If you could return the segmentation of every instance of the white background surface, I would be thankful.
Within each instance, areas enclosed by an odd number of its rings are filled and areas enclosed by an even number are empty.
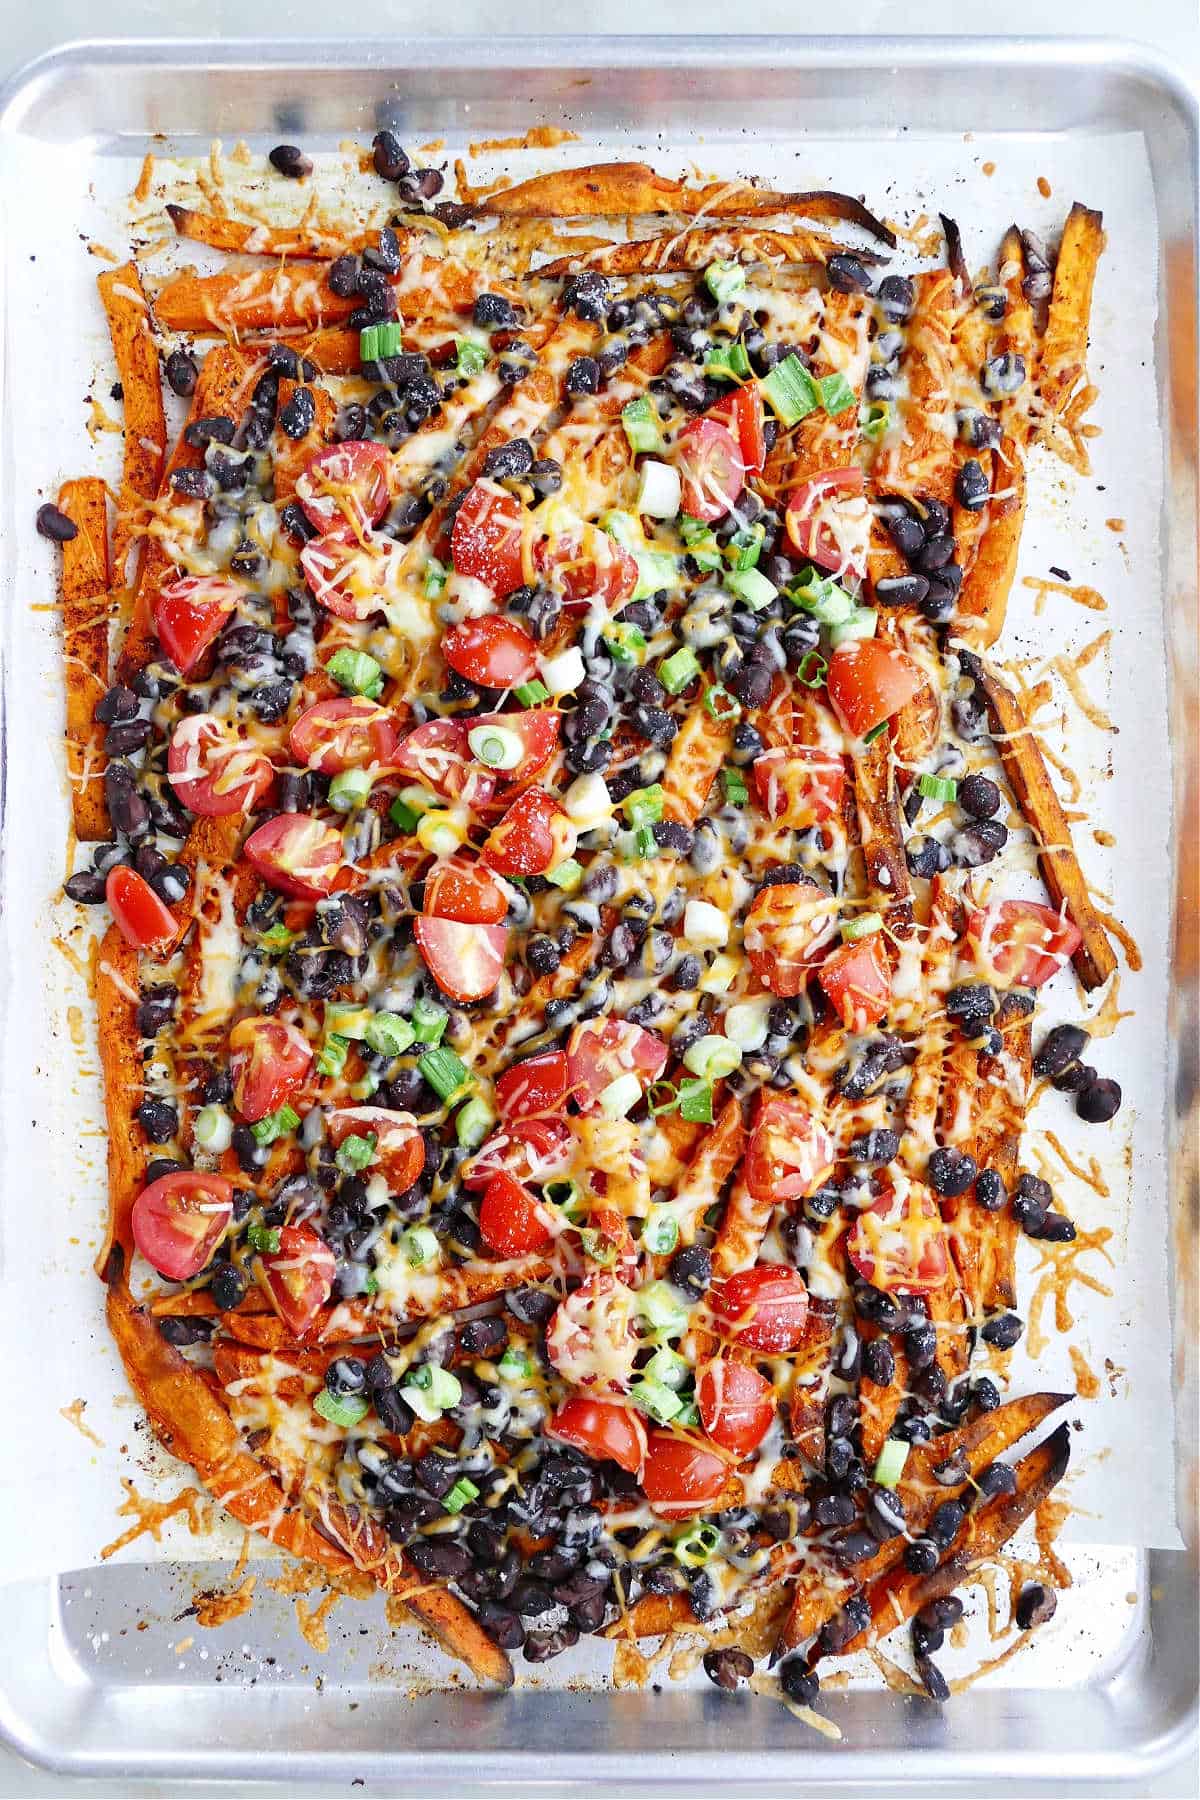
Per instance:
[[[867,33],[1000,31],[1032,34],[1046,29],[1135,36],[1160,48],[1195,78],[1200,74],[1200,37],[1195,0],[1144,0],[1135,10],[1124,0],[1064,0],[1052,8],[1042,0],[1007,0],[1005,7],[968,0],[923,0],[921,7],[889,0],[839,7],[836,15],[801,0],[760,0],[750,21],[757,33],[830,29]],[[89,0],[48,0],[36,7],[6,0],[0,32],[0,69],[6,74],[50,45],[70,37],[123,34],[239,37],[268,31],[277,36],[355,34],[345,6],[325,0],[159,0],[115,0],[105,8]],[[355,9],[358,27],[373,34],[417,29],[440,35],[451,32],[669,30],[686,25],[690,33],[727,28],[733,23],[726,0],[674,0],[592,0],[526,1],[501,21],[498,8],[462,0],[441,0],[432,18],[421,8],[374,0]],[[158,1794],[169,1791],[157,1784],[69,1782],[28,1770],[0,1750],[0,1796]],[[1195,1794],[1197,1772],[1190,1766],[1139,1790],[1161,1797]],[[190,1792],[214,1794],[233,1790],[206,1785]],[[1095,1787],[1094,1794],[1129,1791]]]

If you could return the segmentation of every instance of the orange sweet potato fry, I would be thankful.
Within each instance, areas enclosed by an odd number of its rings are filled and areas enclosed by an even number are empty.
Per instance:
[[[77,536],[62,546],[61,582],[66,711],[66,750],[74,832],[79,841],[103,841],[108,835],[109,825],[103,783],[106,760],[103,748],[105,729],[94,720],[94,708],[108,688],[109,567],[105,484],[97,478],[85,478],[65,483],[58,496],[58,506],[77,527]]]
[[[136,264],[131,261],[118,268],[102,272],[97,282],[108,320],[119,377],[123,391],[124,443],[120,502],[114,530],[112,562],[117,583],[124,583],[127,557],[134,538],[138,508],[155,497],[162,476],[166,449],[166,430],[157,350],[150,329],[149,305]]]

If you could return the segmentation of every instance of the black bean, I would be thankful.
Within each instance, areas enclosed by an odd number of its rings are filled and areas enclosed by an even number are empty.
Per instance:
[[[1078,1116],[1087,1123],[1104,1123],[1116,1115],[1122,1103],[1122,1090],[1115,1080],[1105,1078],[1090,1082],[1078,1092],[1075,1107]]]
[[[655,821],[652,827],[653,837],[658,848],[674,852],[681,857],[689,856],[693,847],[693,832],[689,827],[677,821]]]
[[[852,1565],[869,1560],[874,1556],[879,1547],[873,1533],[861,1528],[856,1528],[843,1533],[832,1542],[831,1548],[838,1561],[846,1565]]]
[[[194,391],[198,377],[198,366],[193,356],[187,350],[179,348],[171,351],[165,359],[165,374],[168,385],[175,394],[181,397],[190,397]]]
[[[742,704],[750,709],[756,709],[764,705],[769,696],[774,672],[769,664],[747,660],[730,682],[731,691]]]
[[[712,1260],[710,1252],[702,1246],[693,1244],[678,1250],[672,1258],[669,1267],[670,1279],[686,1292],[697,1297],[705,1292],[712,1280]]]
[[[971,817],[980,820],[991,819],[999,809],[1001,802],[1001,793],[996,783],[980,773],[971,773],[960,783],[957,794],[958,804]]]
[[[286,144],[276,146],[270,151],[268,160],[277,171],[290,178],[299,179],[306,177],[312,173],[313,163],[297,146]]]
[[[885,1333],[902,1329],[906,1315],[901,1304],[887,1291],[861,1282],[855,1287],[853,1297],[855,1309],[860,1316],[877,1324]]]
[[[919,607],[925,599],[930,585],[926,576],[917,572],[901,576],[881,578],[876,584],[876,598],[880,605],[902,605]]]
[[[495,1643],[505,1649],[518,1649],[525,1641],[525,1629],[517,1615],[509,1609],[490,1601],[483,1601],[478,1608],[477,1617],[482,1628]]]
[[[733,1691],[753,1674],[753,1661],[746,1652],[733,1648],[708,1651],[703,1658],[704,1671],[714,1684],[726,1691]]]
[[[640,705],[633,708],[629,723],[637,735],[657,745],[665,745],[672,742],[678,731],[677,721],[662,707]]]
[[[209,1341],[215,1321],[198,1317],[168,1316],[158,1318],[158,1329],[163,1339],[177,1349]]]
[[[1005,847],[1008,837],[1007,827],[997,819],[981,819],[955,834],[951,844],[955,861],[961,866],[971,868],[982,866],[992,861]]]
[[[991,1019],[995,1012],[997,1003],[995,991],[985,983],[967,983],[952,987],[946,997],[946,1012],[967,1035],[971,1035],[985,1022]]]
[[[927,1537],[916,1539],[907,1546],[904,1553],[905,1566],[912,1574],[927,1574],[937,1567],[939,1555],[937,1546]]]
[[[411,167],[409,158],[401,146],[396,134],[390,130],[385,129],[376,134],[373,140],[373,159],[375,169],[384,179],[395,182],[408,173]]]
[[[870,1606],[864,1595],[854,1594],[847,1601],[843,1608],[823,1626],[818,1638],[818,1646],[823,1654],[838,1654],[861,1632],[869,1627],[871,1620]]]
[[[345,1396],[361,1393],[366,1385],[365,1363],[358,1357],[342,1356],[332,1360],[325,1371],[325,1386],[330,1393],[337,1396]]]
[[[1016,353],[1006,352],[986,360],[980,374],[980,383],[985,393],[993,397],[999,397],[1016,392],[1025,382],[1027,370],[1024,359]]]
[[[1055,1027],[1047,1034],[1033,1060],[1033,1073],[1040,1078],[1050,1078],[1060,1073],[1080,1057],[1090,1041],[1089,1033],[1079,1025],[1064,1024]]]
[[[869,292],[872,284],[872,278],[862,263],[855,257],[847,253],[839,253],[830,257],[826,264],[830,285],[841,293]]]
[[[305,437],[315,424],[316,416],[315,400],[311,388],[299,387],[281,410],[279,416],[279,425],[287,436],[296,440]]]
[[[662,706],[665,696],[665,688],[651,670],[643,667],[636,670],[629,682],[629,692],[634,701],[642,705],[654,707]]]
[[[927,537],[926,542],[914,558],[914,566],[927,575],[934,574],[954,559],[954,540],[948,535]]]
[[[935,1510],[927,1528],[927,1536],[941,1549],[947,1549],[957,1535],[966,1518],[966,1508],[958,1499],[949,1499],[942,1502]]]
[[[911,874],[928,879],[948,869],[951,861],[949,852],[941,842],[931,835],[919,835],[910,839],[906,846],[906,863]]]
[[[349,251],[339,256],[331,263],[326,279],[331,290],[341,298],[350,298],[357,294],[360,271],[359,259]]]
[[[1016,1623],[1020,1629],[1027,1630],[1045,1624],[1054,1616],[1057,1606],[1056,1590],[1042,1583],[1034,1582],[1024,1585],[1018,1597],[1015,1610]]]
[[[928,590],[920,608],[922,616],[932,624],[941,625],[950,622],[956,609],[957,587],[951,585],[947,578],[955,569],[957,565],[949,564],[936,575],[930,577]]]
[[[529,473],[529,479],[539,500],[546,498],[560,490],[562,483],[562,467],[555,459],[543,458],[535,461]]]
[[[544,1324],[555,1311],[559,1297],[538,1287],[529,1286],[509,1291],[505,1297],[505,1303],[509,1310],[519,1321],[529,1324]]]
[[[412,1429],[415,1416],[402,1396],[400,1383],[392,1383],[377,1390],[374,1396],[375,1411],[385,1429],[400,1437]]]
[[[488,452],[483,467],[484,476],[497,481],[525,476],[531,468],[534,460],[532,446],[527,439],[519,437],[512,439]]]
[[[175,1134],[178,1128],[178,1116],[175,1106],[149,1095],[140,1103],[135,1115],[147,1138],[154,1143],[168,1142]]]
[[[986,1210],[994,1213],[1003,1209],[1007,1196],[1003,1180],[995,1169],[987,1168],[980,1171],[976,1179],[975,1192],[975,1200]]]
[[[1010,1212],[1028,1235],[1036,1237],[1046,1216],[1048,1203],[1040,1198],[1035,1192],[1023,1191],[1020,1182],[1010,1201]]]
[[[388,276],[393,276],[399,273],[402,261],[399,243],[396,233],[389,227],[385,227],[380,230],[377,242],[373,245],[366,246],[363,251],[363,262],[368,266]]]
[[[105,736],[104,743],[105,753],[110,756],[128,756],[144,748],[151,735],[153,727],[150,720],[135,718],[110,727]]]
[[[927,1658],[940,1650],[944,1646],[945,1634],[939,1627],[928,1625],[919,1615],[912,1620],[911,1633],[913,1648],[915,1656]]]
[[[1077,1235],[1074,1223],[1064,1215],[1054,1212],[1047,1212],[1043,1217],[1037,1229],[1028,1231],[1028,1235],[1042,1241],[1062,1243],[1074,1241]]]
[[[1093,1066],[1080,1062],[1069,1063],[1062,1071],[1051,1078],[1051,1085],[1059,1092],[1078,1094],[1100,1080],[1098,1072]]]
[[[573,395],[579,394],[588,395],[596,393],[599,389],[601,376],[599,365],[595,358],[588,356],[578,357],[569,365],[565,380],[566,391]]]
[[[527,1636],[523,1652],[524,1658],[531,1663],[541,1663],[552,1659],[575,1645],[579,1638],[579,1631],[574,1623],[567,1623],[549,1632],[534,1632]]]
[[[891,1386],[895,1378],[895,1357],[891,1346],[884,1336],[867,1341],[863,1349],[863,1374],[878,1386],[886,1388]]]
[[[852,1160],[881,1166],[894,1160],[900,1149],[900,1134],[890,1128],[878,1127],[851,1141],[848,1152]]]
[[[574,311],[581,319],[597,321],[603,318],[607,307],[609,292],[609,285],[604,275],[594,271],[586,271],[571,278],[565,285],[562,295],[562,306],[565,311]]]
[[[898,509],[885,516],[886,528],[895,545],[906,558],[911,560],[924,545],[926,533],[922,522],[906,509]]]
[[[194,448],[206,449],[211,442],[228,446],[232,444],[236,431],[235,421],[223,414],[203,417],[186,426],[184,433],[185,441]]]
[[[975,1479],[981,1500],[985,1501],[1003,1494],[1008,1495],[1016,1492],[1017,1478],[1015,1471],[1009,1464],[998,1461],[983,1468]]]
[[[987,503],[990,491],[989,481],[980,464],[975,458],[967,458],[959,468],[955,481],[955,497],[959,504],[969,511],[980,511]]]
[[[921,1370],[933,1364],[937,1353],[937,1340],[935,1328],[927,1320],[911,1325],[905,1333],[904,1340],[905,1355],[913,1370]]]
[[[38,510],[36,516],[36,527],[39,534],[52,541],[62,543],[72,542],[77,535],[78,527],[64,512],[51,503],[44,503]]]
[[[953,1198],[963,1194],[975,1180],[977,1168],[974,1158],[968,1153],[956,1147],[945,1147],[935,1150],[930,1156],[927,1166],[927,1179],[935,1192],[943,1197]]]
[[[984,1341],[997,1349],[1004,1350],[1010,1349],[1020,1338],[1024,1329],[1022,1321],[1013,1313],[1004,1313],[988,1321],[982,1328],[981,1336]]]
[[[104,875],[94,870],[84,870],[71,875],[64,884],[64,892],[68,898],[79,904],[92,905],[104,902],[106,895],[106,881]]]
[[[886,316],[891,320],[905,321],[911,313],[915,298],[914,284],[910,278],[896,275],[888,275],[882,279],[877,290],[877,297]]]
[[[1000,1392],[995,1383],[987,1376],[980,1378],[971,1385],[971,1403],[980,1411],[985,1413],[996,1410],[1001,1402]]]
[[[918,1654],[914,1658],[914,1664],[918,1676],[926,1692],[932,1700],[940,1704],[950,1699],[950,1688],[943,1674],[927,1656]]]
[[[812,1707],[819,1696],[819,1679],[816,1673],[806,1669],[804,1656],[796,1656],[788,1659],[779,1667],[779,1678],[781,1687],[786,1696],[796,1704],[801,1706]]]

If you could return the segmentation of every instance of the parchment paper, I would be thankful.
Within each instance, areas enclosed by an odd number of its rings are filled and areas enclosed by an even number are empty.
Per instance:
[[[1163,646],[1157,548],[1161,458],[1152,384],[1156,270],[1152,186],[1143,147],[1135,135],[1066,140],[1032,137],[780,143],[770,150],[741,138],[680,147],[607,139],[602,154],[645,157],[672,174],[695,162],[706,175],[761,174],[783,187],[839,186],[900,221],[944,210],[959,218],[971,267],[991,258],[1010,219],[1055,235],[1074,197],[1103,209],[1109,244],[1097,285],[1089,369],[1100,386],[1092,475],[1079,478],[1043,451],[1032,456],[1029,513],[1002,655],[1041,657],[1075,651],[1110,629],[1113,641],[1082,671],[1085,689],[1120,729],[1116,737],[1092,728],[1058,683],[1072,764],[1085,782],[1075,837],[1087,872],[1146,953],[1142,974],[1121,973],[1120,1007],[1137,1009],[1091,1057],[1123,1083],[1126,1105],[1111,1129],[1081,1127],[1064,1096],[1047,1094],[1030,1123],[1054,1131],[1080,1168],[1096,1157],[1105,1194],[1048,1158],[1062,1204],[1084,1232],[1111,1231],[1106,1246],[1078,1257],[1067,1332],[1053,1332],[1054,1298],[1042,1294],[1049,1342],[1032,1367],[1025,1346],[1013,1361],[1011,1386],[1075,1389],[1077,1373],[1095,1371],[1097,1393],[1070,1406],[1079,1423],[1065,1537],[1096,1544],[1172,1547],[1180,1542],[1174,1511],[1164,1138],[1169,833]],[[118,419],[108,347],[85,239],[126,254],[125,206],[140,160],[40,144],[36,158],[7,168],[7,398],[4,411],[7,769],[0,988],[3,1017],[0,1143],[0,1354],[5,1410],[0,1467],[0,1583],[90,1564],[124,1528],[122,1479],[146,1496],[172,1497],[190,1474],[154,1450],[103,1324],[101,1288],[92,1271],[104,1210],[104,1124],[85,971],[88,934],[74,907],[52,902],[67,869],[68,815],[60,738],[62,702],[55,592],[57,554],[33,533],[33,512],[66,475],[119,468],[120,437],[102,430],[89,442],[90,394]],[[122,1553],[135,1560],[235,1554],[242,1536],[230,1528],[197,1540],[179,1517]],[[1094,613],[1052,593],[1040,617],[1020,577],[1048,577],[1052,564],[1101,593],[1109,609]],[[526,172],[589,159],[592,142],[504,161]],[[1038,1280],[1036,1246],[1023,1245],[1019,1309],[1026,1318]],[[1078,1019],[1082,998],[1060,980],[1057,1012]],[[500,158],[469,163],[472,182],[499,171]]]

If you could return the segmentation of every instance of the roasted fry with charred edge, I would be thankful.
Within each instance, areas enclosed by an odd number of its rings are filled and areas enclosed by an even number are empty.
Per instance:
[[[970,645],[983,649],[995,642],[1003,627],[1008,599],[1016,569],[1026,504],[1026,478],[1023,454],[1014,439],[1005,436],[998,452],[991,456],[991,474],[993,493],[986,510],[986,519],[956,604],[955,627]]]
[[[314,420],[308,431],[298,439],[289,436],[275,458],[275,478],[274,503],[278,508],[294,498],[296,483],[310,459],[329,439],[337,409],[335,401],[326,388],[316,384],[297,382],[285,377],[279,382],[278,409],[280,414],[302,388],[306,388],[314,401]]]
[[[63,644],[66,699],[66,753],[74,833],[79,841],[96,842],[108,837],[109,825],[103,782],[106,760],[104,749],[105,728],[94,720],[94,708],[108,688],[108,610],[109,566],[105,483],[94,477],[65,482],[58,495],[58,507],[77,527],[76,537],[62,545],[61,581]]]
[[[1073,203],[1060,242],[1046,326],[1040,348],[1038,388],[1043,402],[1052,414],[1059,414],[1084,371],[1094,279],[1104,244],[1101,212]]]
[[[704,269],[716,256],[728,256],[745,263],[825,265],[833,255],[846,252],[847,246],[820,232],[792,231],[786,232],[746,226],[736,227],[695,227],[684,231],[600,247],[575,256],[567,255],[554,259],[533,272],[539,278],[559,278],[585,268],[612,274],[647,273]],[[856,259],[872,264],[887,260],[872,252],[855,250]]]
[[[187,271],[172,278],[158,292],[153,303],[154,315],[165,329],[213,335],[252,330],[276,331],[291,327],[315,327],[346,320],[361,303],[357,296],[339,297],[328,285],[326,264],[314,261],[203,276]],[[490,284],[485,276],[453,260],[429,259],[428,286],[405,286],[404,305],[408,316],[417,316],[438,306],[469,313],[477,294]]]
[[[948,1062],[946,1091],[943,1095],[942,1139],[970,1151],[979,1169],[994,1169],[1010,1193],[1017,1179],[1020,1144],[1032,1067],[1032,1027],[1030,1014],[1013,993],[1002,997],[993,1022],[1004,1038],[1001,1057],[987,1056],[962,1039],[953,1047]],[[956,1199],[943,1199],[940,1205],[970,1315],[1016,1305],[1015,1252],[1020,1228],[1007,1207],[997,1215],[978,1206],[972,1191]]]
[[[698,702],[691,709],[671,745],[662,783],[664,792],[664,817],[693,826],[703,810],[713,783],[732,743],[733,725],[713,718],[707,709]]]
[[[97,283],[108,321],[122,391],[124,416],[123,457],[120,503],[114,526],[112,565],[118,585],[125,582],[126,562],[135,533],[134,514],[139,504],[153,499],[161,479],[166,451],[166,430],[157,350],[149,329],[149,306],[135,262],[99,274]]]
[[[786,213],[813,218],[831,218],[857,224],[888,245],[895,246],[895,234],[855,198],[832,190],[780,192],[737,181],[693,187],[660,175],[649,165],[632,162],[615,162],[574,168],[541,175],[507,189],[500,189],[473,203],[475,214],[555,218],[626,217],[662,213],[742,218]]]
[[[132,1207],[141,1186],[144,1137],[134,1117],[143,1095],[143,1073],[135,1015],[138,986],[138,955],[113,924],[109,927],[101,943],[96,975],[97,1018],[107,1129],[107,1183],[108,1215],[104,1240],[94,1266],[103,1277],[110,1255],[118,1248],[127,1262],[133,1252]]]
[[[329,260],[346,251],[358,251],[378,243],[380,230],[364,231],[327,230],[310,221],[291,226],[275,227],[197,211],[188,207],[168,202],[166,209],[178,236],[225,252],[280,257],[285,256]],[[420,248],[423,241],[434,242],[433,235],[394,229],[402,255]]]
[[[1056,905],[1064,906],[1083,938],[1072,960],[1082,983],[1089,991],[1101,985],[1116,969],[1116,957],[1095,907],[1073,846],[1070,830],[1032,726],[1027,722],[1017,697],[970,651],[960,650],[962,663],[975,682],[987,706],[991,730],[1010,784],[1038,845],[1039,864],[1045,885]]]
[[[961,232],[957,222],[942,212],[939,216],[942,225],[946,247],[947,262],[956,282],[960,299],[966,301],[972,296],[971,276],[964,254]]]
[[[885,732],[853,756],[854,786],[860,837],[865,866],[869,902],[884,914],[889,932],[898,937],[910,936],[913,922],[911,890],[894,781],[894,767],[890,742]]]

